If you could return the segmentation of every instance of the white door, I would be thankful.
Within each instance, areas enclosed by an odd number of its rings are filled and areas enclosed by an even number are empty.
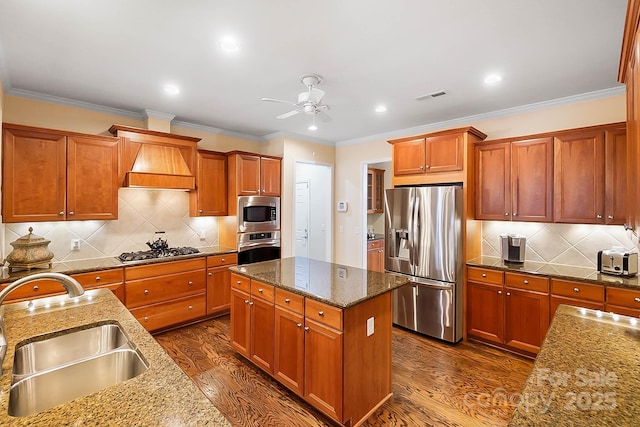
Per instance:
[[[294,256],[309,258],[309,181],[301,181],[296,183],[295,205],[295,241]]]

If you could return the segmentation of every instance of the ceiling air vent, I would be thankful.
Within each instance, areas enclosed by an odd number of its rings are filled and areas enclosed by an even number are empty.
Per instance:
[[[416,97],[415,99],[419,101],[427,99],[439,97],[447,94],[447,92],[443,90],[441,91],[439,91],[423,95]]]

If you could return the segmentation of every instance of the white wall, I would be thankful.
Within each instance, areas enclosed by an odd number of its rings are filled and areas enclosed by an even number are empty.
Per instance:
[[[331,216],[332,212],[332,188],[330,184],[332,180],[332,166],[320,165],[301,162],[297,162],[295,170],[295,182],[305,181],[309,181],[309,197],[310,201],[309,210],[309,257],[315,259],[327,261],[331,261],[332,257],[332,220]],[[292,247],[296,244],[291,241]]]

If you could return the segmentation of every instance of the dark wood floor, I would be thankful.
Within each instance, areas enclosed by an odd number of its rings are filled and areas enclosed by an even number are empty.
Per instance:
[[[393,333],[393,397],[380,408],[365,422],[364,426],[502,426],[507,424],[533,363],[529,360],[478,344],[464,342],[454,345],[423,337],[395,327]],[[168,353],[230,422],[233,426],[331,426],[329,420],[231,349],[229,343],[229,315],[158,335],[156,339]]]

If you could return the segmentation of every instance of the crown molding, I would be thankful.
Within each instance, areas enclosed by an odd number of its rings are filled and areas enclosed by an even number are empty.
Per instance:
[[[433,123],[405,129],[337,142],[335,146],[342,146],[359,144],[373,141],[388,140],[413,134],[421,134],[428,133],[432,131],[469,125],[471,123],[537,111],[554,107],[615,96],[625,93],[626,88],[623,84],[615,87],[541,102],[469,116]]]
[[[144,113],[145,118],[151,118],[165,120],[171,122],[175,117],[175,115],[167,113],[161,112],[146,109],[145,108]]]
[[[74,107],[109,114],[142,120],[146,117],[142,113],[116,108],[104,106],[83,101],[80,101],[58,96],[50,95],[22,89],[9,88],[5,93],[8,95],[26,98],[46,102]]]
[[[200,131],[215,134],[219,134],[237,138],[242,139],[248,140],[256,142],[266,142],[265,138],[259,136],[242,133],[218,128],[206,125],[202,125],[189,122],[181,121],[172,121],[172,126],[186,128]]]
[[[283,131],[280,131],[273,133],[262,136],[266,140],[270,140],[280,138],[285,138],[301,140],[307,142],[314,143],[322,145],[335,146],[334,142],[318,138],[312,137],[305,135],[288,132]]]

